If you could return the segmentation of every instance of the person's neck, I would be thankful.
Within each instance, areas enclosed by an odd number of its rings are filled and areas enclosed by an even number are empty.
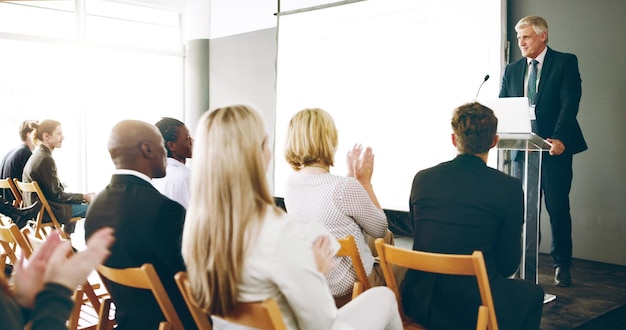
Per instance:
[[[48,144],[49,143],[42,142],[42,145],[49,149],[51,153],[52,152],[53,152],[55,148],[53,148],[55,147]]]
[[[301,173],[308,174],[326,174],[330,172],[330,166],[325,164],[321,162],[316,162],[318,163],[312,163],[304,166],[300,171]]]
[[[34,151],[35,147],[36,147],[33,143],[28,141],[24,141],[24,144],[29,148],[31,152]]]

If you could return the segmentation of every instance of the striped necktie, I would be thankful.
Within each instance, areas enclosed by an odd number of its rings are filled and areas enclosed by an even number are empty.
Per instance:
[[[529,101],[531,105],[535,105],[536,103],[536,94],[537,80],[538,68],[537,67],[538,61],[534,59],[531,62],[531,68],[528,81],[527,91],[527,95],[529,99]]]

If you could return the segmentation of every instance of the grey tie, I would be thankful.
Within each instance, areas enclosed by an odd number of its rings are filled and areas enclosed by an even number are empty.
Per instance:
[[[528,81],[527,91],[527,95],[529,99],[529,101],[531,105],[535,105],[536,103],[536,97],[537,77],[538,69],[537,67],[538,61],[533,59],[531,62],[531,68]]]

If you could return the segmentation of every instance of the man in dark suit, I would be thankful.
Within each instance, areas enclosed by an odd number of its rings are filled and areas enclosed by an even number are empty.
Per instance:
[[[454,159],[417,173],[413,182],[410,199],[410,214],[414,227],[414,239],[413,250],[441,253],[470,254],[476,250],[482,251],[488,272],[499,327],[503,329],[538,329],[541,321],[543,302],[543,289],[530,281],[506,279],[517,270],[521,256],[521,234],[523,222],[523,193],[520,181],[486,165],[489,150],[497,144],[497,120],[492,110],[478,103],[470,103],[455,109],[452,120],[452,142],[459,154]],[[478,307],[481,301],[476,280],[470,277],[437,275],[409,269],[401,288],[403,306],[407,315],[428,328],[441,329],[475,329]]]
[[[141,121],[125,120],[113,127],[108,145],[109,151],[116,168],[109,185],[96,196],[88,210],[85,222],[85,236],[86,240],[101,227],[114,227],[116,239],[105,265],[114,268],[138,267],[145,263],[153,264],[186,329],[196,329],[195,324],[174,281],[174,273],[186,269],[181,253],[181,241],[185,215],[185,210],[182,206],[159,193],[151,184],[151,179],[164,177],[166,169],[166,153],[163,139],[156,126]],[[161,321],[166,320],[150,291],[133,289],[111,284],[111,295],[116,305],[116,319],[119,329],[156,329]]]
[[[587,146],[576,118],[581,97],[581,80],[576,55],[558,52],[547,47],[548,37],[547,21],[538,16],[529,16],[521,19],[515,26],[518,42],[523,58],[507,66],[502,81],[500,97],[528,97],[530,102],[533,131],[540,136],[550,142],[552,146],[548,153],[543,155],[541,170],[541,186],[545,204],[550,218],[552,237],[551,253],[555,270],[554,284],[560,286],[571,286],[570,270],[572,254],[571,220],[569,198],[573,174],[572,165],[573,155],[586,150]],[[533,65],[536,70],[533,74]]]

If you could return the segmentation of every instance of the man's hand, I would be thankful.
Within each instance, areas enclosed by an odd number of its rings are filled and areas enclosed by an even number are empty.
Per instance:
[[[549,151],[549,154],[552,155],[560,155],[565,151],[565,147],[563,143],[560,140],[556,139],[552,139],[548,138],[547,141],[551,143],[552,145]]]

